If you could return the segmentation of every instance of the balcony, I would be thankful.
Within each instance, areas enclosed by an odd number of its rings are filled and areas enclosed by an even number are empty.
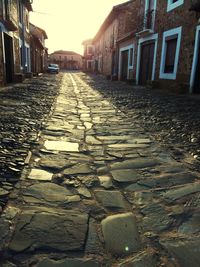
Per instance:
[[[11,5],[8,1],[5,1],[5,5],[3,9],[3,13],[1,17],[0,18],[0,22],[5,26],[8,31],[16,31],[18,29],[17,22],[17,11],[15,7]]]
[[[155,14],[155,10],[148,10],[145,14],[143,18],[143,21],[141,23],[141,28],[142,28],[144,29],[136,34],[140,37],[145,37],[154,33],[154,28]]]

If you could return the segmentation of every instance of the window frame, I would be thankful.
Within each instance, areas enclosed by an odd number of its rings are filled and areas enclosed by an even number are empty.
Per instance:
[[[195,42],[193,56],[193,60],[191,72],[190,81],[190,88],[189,92],[192,93],[193,93],[193,90],[195,78],[197,64],[199,52],[200,32],[200,25],[197,25],[196,30],[195,38]]]
[[[141,59],[141,48],[142,44],[148,41],[153,41],[155,42],[154,53],[153,65],[152,72],[152,81],[156,80],[155,79],[156,68],[157,56],[158,38],[158,33],[151,35],[146,37],[140,38],[138,42],[137,55],[136,78],[136,82],[137,86],[139,83],[139,79],[141,64],[140,65]]]
[[[167,12],[168,12],[182,5],[183,3],[184,5],[184,0],[178,0],[177,2],[173,3],[173,0],[168,0],[167,5]]]
[[[121,70],[122,56],[122,52],[127,51],[128,51],[128,61],[127,76],[129,79],[129,71],[134,69],[134,60],[135,46],[134,44],[130,44],[130,45],[123,47],[120,48],[119,53],[119,78],[121,75]],[[131,55],[130,50],[133,49],[132,60],[132,64],[130,64],[131,62],[130,55],[130,53]]]
[[[94,53],[94,45],[87,45],[87,55],[93,55]],[[90,51],[91,48],[91,53]]]
[[[93,68],[93,60],[87,60],[87,68],[88,70],[92,70]],[[89,68],[89,62],[91,64],[91,68]]]
[[[182,30],[182,26],[163,32],[162,50],[161,55],[160,72],[159,77],[160,79],[164,79],[175,80],[176,78],[178,66],[180,50],[181,42]],[[173,73],[168,73],[164,72],[165,70],[166,57],[167,47],[167,40],[169,40],[169,38],[173,39],[173,36],[177,36],[177,42],[175,56],[174,65],[174,69]]]
[[[157,0],[154,0],[153,16],[152,17],[152,25],[151,30],[154,31],[155,25],[156,10],[157,8]],[[149,6],[149,4],[150,0],[145,0],[145,4],[144,15],[144,19],[143,23],[144,27],[143,27],[145,30],[145,24],[146,24],[145,22]]]

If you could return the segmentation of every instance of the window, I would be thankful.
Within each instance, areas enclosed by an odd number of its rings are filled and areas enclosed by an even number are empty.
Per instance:
[[[144,29],[154,30],[152,29],[154,29],[155,17],[156,8],[157,0],[145,0],[145,5],[144,22]]]
[[[131,48],[129,54],[130,55],[129,58],[129,66],[133,66],[133,48]]]
[[[93,68],[93,60],[87,60],[87,68],[90,72]]]
[[[10,19],[9,18],[9,1],[7,0],[5,0],[2,2],[3,6],[3,15],[6,20]]]
[[[125,74],[128,80],[129,78],[129,74],[130,70],[133,70],[134,58],[134,46],[135,45],[131,44],[125,47],[120,48],[119,55],[119,79],[121,79],[123,73],[124,76]]]
[[[93,54],[93,50],[94,50],[92,45],[88,45],[87,48],[87,53],[88,55],[92,55]]]
[[[19,18],[19,24],[22,25],[23,21],[23,9],[22,11],[23,7],[21,1],[19,1],[18,4]]]
[[[183,4],[184,2],[184,0],[168,0],[167,7],[167,12],[168,12]]]
[[[162,51],[161,57],[160,74],[160,78],[167,79],[176,79],[176,75],[178,66],[179,54],[181,42],[181,37],[182,27],[179,27],[174,29],[164,32],[163,36]]]
[[[176,51],[177,43],[177,35],[176,37],[168,40],[166,40],[166,57],[164,71],[166,73],[173,73],[174,71],[174,67]]]
[[[26,14],[26,21],[25,22],[26,26],[26,30],[29,31],[29,16],[30,15]]]

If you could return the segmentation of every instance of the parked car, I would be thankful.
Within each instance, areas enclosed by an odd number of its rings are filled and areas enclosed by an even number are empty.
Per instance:
[[[58,75],[59,71],[59,65],[57,64],[49,64],[47,70],[48,73],[57,73]]]

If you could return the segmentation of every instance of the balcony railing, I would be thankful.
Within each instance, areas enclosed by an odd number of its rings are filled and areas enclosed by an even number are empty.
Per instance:
[[[145,31],[146,30],[153,30],[154,22],[155,10],[148,10],[145,14],[143,27]]]
[[[4,3],[3,11],[3,15],[0,17],[0,21],[4,24],[7,29],[7,30],[12,31],[16,31],[18,27],[17,24],[15,17],[17,17],[17,12],[16,14],[17,10],[15,9],[13,9],[13,7],[9,1],[7,0]]]

